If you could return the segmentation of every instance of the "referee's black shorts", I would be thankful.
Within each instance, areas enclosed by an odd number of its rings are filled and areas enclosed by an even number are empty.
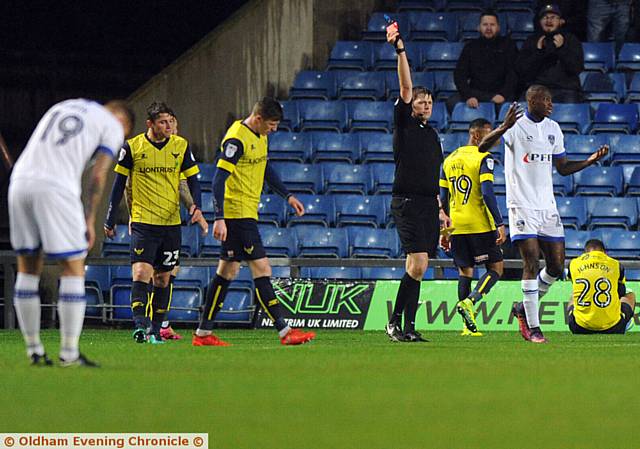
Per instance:
[[[569,306],[568,324],[570,331],[574,334],[624,334],[628,323],[633,317],[634,312],[629,304],[622,302],[621,305],[621,316],[619,321],[609,329],[601,330],[593,330],[587,329],[579,325],[575,320],[573,312],[573,305]]]
[[[463,268],[473,267],[478,264],[495,263],[503,260],[503,254],[501,249],[496,243],[496,231],[490,231],[482,233],[451,235],[451,251],[453,255],[454,262],[458,268]]]
[[[406,254],[426,252],[432,258],[436,257],[439,240],[440,225],[438,200],[434,197],[413,197],[393,196],[391,203],[391,212],[394,218],[397,230],[401,243],[403,249]]]

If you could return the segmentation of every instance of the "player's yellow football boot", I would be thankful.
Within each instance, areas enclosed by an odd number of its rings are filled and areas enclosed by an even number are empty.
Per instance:
[[[466,298],[466,299],[459,301],[456,306],[457,311],[461,316],[467,329],[473,333],[478,332],[475,317],[475,313],[473,307],[474,306],[473,302],[470,298]]]
[[[474,332],[471,332],[463,323],[463,329],[460,335],[462,336],[469,337],[479,337],[483,336],[482,332],[478,331]]]

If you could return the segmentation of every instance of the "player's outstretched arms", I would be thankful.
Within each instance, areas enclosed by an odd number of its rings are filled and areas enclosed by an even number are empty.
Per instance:
[[[487,152],[493,147],[507,130],[514,126],[516,122],[524,113],[518,102],[513,102],[510,106],[505,117],[503,123],[490,133],[485,136],[479,145],[479,152]]]
[[[554,159],[554,165],[558,173],[563,176],[567,176],[574,173],[582,170],[587,167],[592,165],[606,156],[609,151],[609,146],[606,144],[601,146],[585,160],[581,161],[570,161],[565,157],[558,158]]]

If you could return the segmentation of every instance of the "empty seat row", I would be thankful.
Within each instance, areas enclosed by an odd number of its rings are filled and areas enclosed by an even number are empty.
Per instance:
[[[590,239],[598,239],[603,241],[608,253],[611,257],[623,259],[640,259],[640,232],[615,229],[599,229],[588,231],[583,231],[571,229],[565,229],[565,245],[567,258],[577,257],[584,252],[584,244]]]

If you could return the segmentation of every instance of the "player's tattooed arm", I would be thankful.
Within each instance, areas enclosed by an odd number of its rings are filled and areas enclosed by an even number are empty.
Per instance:
[[[181,179],[179,184],[179,188],[180,200],[187,210],[190,210],[193,205],[194,205],[194,201],[189,188],[188,184],[186,180]]]
[[[490,150],[505,133],[509,129],[510,129],[523,114],[523,111],[517,102],[513,102],[510,106],[504,119],[503,123],[490,133],[485,136],[479,145],[479,152],[486,152]]]
[[[87,193],[88,202],[85,209],[85,213],[87,228],[87,234],[90,249],[95,241],[95,229],[94,229],[97,210],[106,183],[108,171],[112,163],[112,158],[106,154],[100,153],[96,158],[92,171]]]
[[[132,188],[131,179],[128,177],[125,185],[125,189],[124,193],[126,205],[129,212],[130,217],[131,216],[132,206]]]
[[[592,165],[606,156],[609,151],[609,146],[605,144],[601,146],[585,160],[579,161],[569,161],[566,157],[554,158],[554,165],[558,173],[563,176],[567,176],[574,173],[582,170],[587,167]]]

